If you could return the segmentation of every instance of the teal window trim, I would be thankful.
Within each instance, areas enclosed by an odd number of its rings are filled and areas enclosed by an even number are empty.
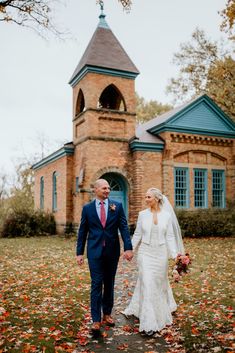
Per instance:
[[[56,171],[54,173],[53,171],[52,182],[52,211],[55,212],[57,211],[57,177],[58,175]]]
[[[44,179],[43,175],[40,179],[40,209],[43,210],[44,208]]]
[[[189,189],[190,191],[189,184],[189,169],[184,167],[175,167],[174,170],[174,206],[177,208],[189,208]]]
[[[199,168],[195,168],[194,171],[194,207],[197,208],[208,208],[208,174],[207,169]]]
[[[225,175],[225,171],[223,170],[212,169],[212,207],[223,208],[227,207],[226,206],[226,190]]]

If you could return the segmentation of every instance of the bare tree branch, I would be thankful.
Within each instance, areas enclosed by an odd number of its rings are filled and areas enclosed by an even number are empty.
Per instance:
[[[43,37],[45,37],[46,33],[51,32],[57,36],[61,37],[64,33],[58,30],[54,24],[52,16],[54,4],[59,3],[59,0],[0,0],[0,21],[11,22],[16,24],[22,26],[30,28],[34,30]]]

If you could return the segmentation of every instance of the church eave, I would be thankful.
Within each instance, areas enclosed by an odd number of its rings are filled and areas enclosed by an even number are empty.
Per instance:
[[[164,144],[156,143],[151,143],[141,142],[134,140],[130,142],[129,145],[132,152],[138,151],[155,152],[162,152],[164,149]]]
[[[69,82],[69,84],[73,87],[88,73],[96,73],[104,75],[108,75],[130,79],[135,79],[139,73],[135,72],[131,72],[127,71],[117,70],[110,68],[98,67],[86,65],[83,69],[78,72],[76,76],[72,78]]]
[[[61,158],[65,156],[73,155],[74,153],[74,147],[67,147],[65,146],[60,149],[54,152],[33,165],[32,168],[34,170],[40,169],[41,168]]]
[[[222,131],[214,130],[216,131],[211,130],[196,128],[188,128],[184,126],[177,126],[169,124],[162,124],[157,126],[153,127],[148,130],[147,131],[155,135],[158,135],[159,133],[166,132],[175,132],[191,134],[203,135],[212,136],[217,136],[227,138],[231,138],[235,139],[235,134],[232,130],[231,132],[226,131]]]

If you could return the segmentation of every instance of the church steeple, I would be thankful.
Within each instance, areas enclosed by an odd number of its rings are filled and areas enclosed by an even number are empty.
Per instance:
[[[105,15],[103,11],[103,2],[100,0],[101,9],[101,13],[99,16],[99,22],[97,27],[83,55],[70,80],[69,83],[73,88],[87,72],[92,72],[134,79],[140,73],[125,51],[109,27],[105,19]]]

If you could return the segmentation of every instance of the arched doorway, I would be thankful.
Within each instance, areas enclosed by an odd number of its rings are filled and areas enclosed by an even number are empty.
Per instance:
[[[105,173],[100,177],[106,180],[107,180],[110,185],[111,190],[110,195],[109,197],[112,199],[122,203],[126,217],[128,216],[128,212],[127,193],[127,188],[125,180],[121,175],[113,172],[109,172],[111,173]]]

